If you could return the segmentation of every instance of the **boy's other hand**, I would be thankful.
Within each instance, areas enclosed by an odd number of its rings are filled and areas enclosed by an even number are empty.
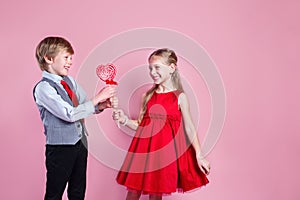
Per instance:
[[[101,102],[98,104],[98,108],[99,110],[103,110],[107,108],[111,108],[112,107],[112,103],[111,103],[110,99],[111,98],[107,99],[103,102]]]

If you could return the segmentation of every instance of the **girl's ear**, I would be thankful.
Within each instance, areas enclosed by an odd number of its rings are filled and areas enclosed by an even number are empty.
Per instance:
[[[176,65],[173,63],[171,63],[170,66],[172,70],[172,74],[176,69]]]
[[[53,62],[53,58],[49,58],[48,56],[44,56],[44,58],[47,64],[52,64]]]

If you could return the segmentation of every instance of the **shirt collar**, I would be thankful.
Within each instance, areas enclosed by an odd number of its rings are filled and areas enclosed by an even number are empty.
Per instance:
[[[60,76],[55,74],[50,73],[46,71],[43,71],[42,73],[42,77],[49,79],[57,83],[61,83],[59,82],[64,78]]]

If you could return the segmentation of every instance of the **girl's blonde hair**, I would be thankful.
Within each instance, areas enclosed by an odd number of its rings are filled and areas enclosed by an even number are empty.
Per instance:
[[[171,80],[172,80],[173,85],[177,90],[182,92],[184,91],[182,85],[180,78],[180,77],[177,66],[177,57],[174,51],[167,48],[163,48],[155,51],[149,56],[148,61],[149,62],[152,57],[155,56],[159,56],[165,58],[167,66],[168,65],[174,64],[175,66],[175,70],[172,74]],[[149,100],[152,96],[154,92],[158,87],[158,86],[159,85],[155,84],[146,92],[142,102],[142,110],[139,117],[138,122],[140,123],[141,120],[146,111],[146,106]]]
[[[71,54],[72,56],[74,53],[74,51],[70,43],[65,39],[61,37],[46,37],[40,42],[36,48],[36,58],[41,70],[44,71],[44,70],[48,70],[48,66],[45,60],[45,57],[52,58],[53,58],[58,55],[58,53],[64,50]]]

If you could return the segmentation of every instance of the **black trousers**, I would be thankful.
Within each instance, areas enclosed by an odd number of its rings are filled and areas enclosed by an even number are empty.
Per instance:
[[[88,153],[85,144],[87,143],[85,138],[78,142],[74,145],[46,145],[46,162],[47,176],[45,200],[61,200],[65,189],[68,182],[68,187],[67,192],[69,200],[84,200],[86,187],[86,180],[87,158]]]

